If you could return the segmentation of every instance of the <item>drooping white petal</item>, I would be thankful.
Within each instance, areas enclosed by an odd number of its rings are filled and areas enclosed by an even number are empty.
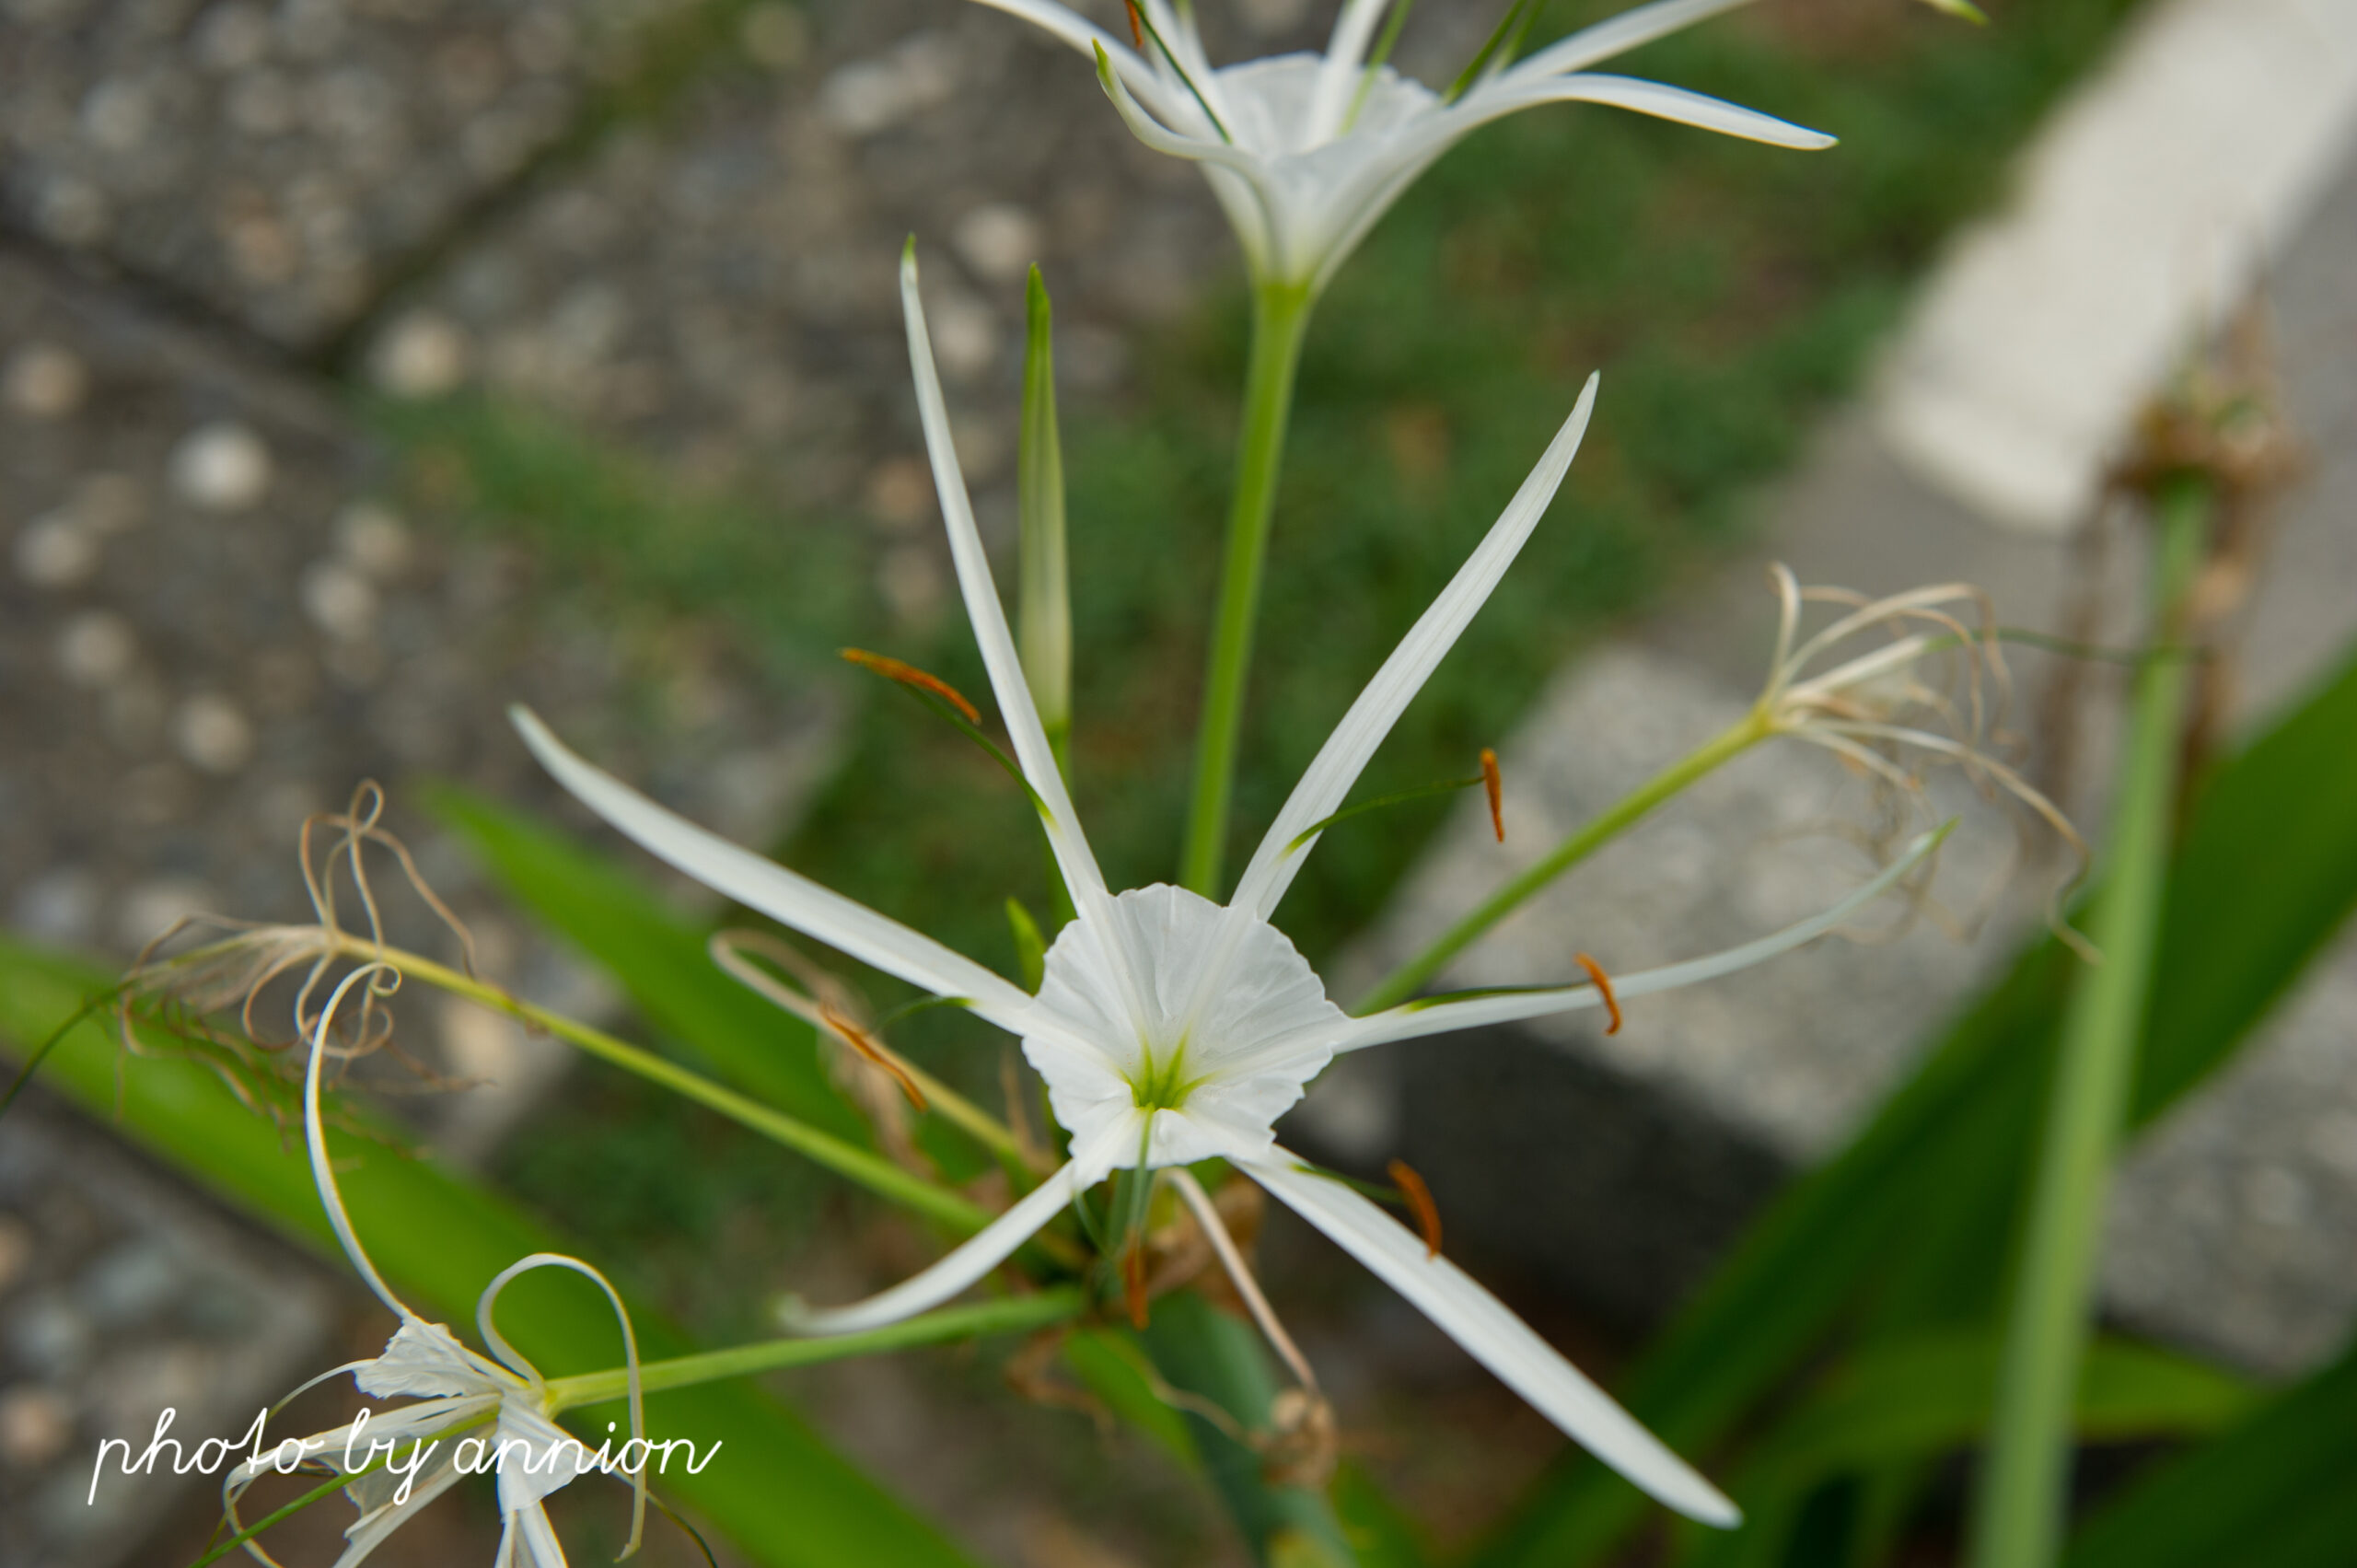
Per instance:
[[[1599,380],[1591,375],[1568,419],[1488,535],[1369,682],[1312,761],[1247,866],[1230,905],[1240,914],[1266,921],[1317,840],[1307,830],[1335,812],[1382,740],[1496,586],[1554,496],[1586,430]]]
[[[559,783],[607,822],[655,855],[704,885],[842,952],[942,997],[962,999],[979,1015],[1016,1034],[1030,1027],[1031,998],[1004,978],[933,940],[680,818],[588,763],[564,747],[535,714],[518,705],[510,717],[533,754]]]
[[[1575,1441],[1660,1502],[1704,1523],[1729,1528],[1741,1521],[1732,1503],[1604,1393],[1487,1290],[1444,1258],[1428,1257],[1424,1242],[1350,1187],[1303,1169],[1295,1158],[1280,1150],[1244,1167],[1264,1187],[1361,1261]]]
[[[492,1434],[487,1439],[498,1472],[497,1489],[503,1514],[537,1511],[543,1498],[597,1467],[582,1442],[560,1427],[528,1399],[515,1398],[504,1401]]]
[[[610,1281],[598,1269],[572,1256],[535,1252],[503,1269],[485,1287],[479,1297],[477,1318],[479,1331],[495,1356],[538,1388],[541,1380],[536,1369],[505,1338],[496,1326],[495,1312],[498,1298],[507,1285],[526,1272],[545,1268],[563,1268],[585,1276],[604,1293],[616,1317],[623,1345],[630,1440],[641,1440],[645,1434],[638,1348],[628,1308]],[[632,1478],[634,1493],[632,1530],[623,1556],[635,1553],[643,1530],[646,1487],[643,1469]]]
[[[365,1511],[346,1531],[347,1547],[335,1562],[334,1568],[359,1568],[381,1544],[461,1478],[447,1441],[415,1479],[406,1498],[395,1503],[391,1498],[403,1478],[380,1470],[361,1478],[345,1490]]]
[[[332,1230],[349,1259],[375,1295],[405,1323],[423,1320],[393,1294],[360,1244],[343,1201],[328,1153],[320,1106],[322,1076],[334,1021],[343,1003],[355,987],[376,984],[387,971],[386,964],[369,964],[359,967],[341,980],[323,1006],[313,1028],[305,1080],[304,1109],[307,1152],[318,1191]]]
[[[497,1388],[474,1355],[444,1326],[411,1317],[402,1320],[379,1357],[361,1365],[354,1374],[354,1384],[370,1398],[462,1396]]]
[[[567,1561],[544,1508],[534,1506],[518,1512],[513,1523],[522,1542],[527,1568],[568,1568]]]
[[[1623,1000],[1675,990],[1727,975],[1782,954],[1837,929],[1924,861],[1945,837],[1953,823],[1915,838],[1901,855],[1853,892],[1824,911],[1765,936],[1712,955],[1611,979],[1615,997]],[[1595,985],[1585,984],[1515,990],[1454,1000],[1415,1001],[1353,1021],[1348,1035],[1334,1047],[1338,1052],[1466,1028],[1527,1019],[1601,1005],[1603,998]]]
[[[1133,1121],[1129,1127],[1085,1144],[1075,1140],[1072,1158],[1003,1214],[931,1266],[903,1283],[856,1303],[832,1308],[810,1308],[797,1302],[789,1304],[783,1325],[788,1332],[817,1336],[855,1332],[888,1325],[946,1302],[983,1278],[1045,1225],[1078,1194],[1108,1174],[1119,1142],[1125,1135],[1133,1147],[1139,1133]]]
[[[900,280],[904,317],[920,415],[955,568],[973,631],[1019,766],[1042,807],[1048,839],[1077,909],[1086,912],[1109,896],[1070,801],[1020,663],[1020,656],[994,584],[962,476],[922,307],[912,243],[903,257]]]
[[[1751,0],[1655,0],[1576,31],[1528,55],[1504,73],[1501,80],[1526,79],[1576,71],[1747,3]]]

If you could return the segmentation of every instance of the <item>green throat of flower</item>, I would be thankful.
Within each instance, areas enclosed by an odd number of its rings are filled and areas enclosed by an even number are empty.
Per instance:
[[[1183,1039],[1172,1048],[1167,1059],[1157,1063],[1153,1047],[1145,1046],[1141,1070],[1132,1081],[1134,1106],[1146,1112],[1181,1109],[1193,1088],[1202,1081],[1200,1077],[1190,1077],[1185,1074],[1186,1042]]]

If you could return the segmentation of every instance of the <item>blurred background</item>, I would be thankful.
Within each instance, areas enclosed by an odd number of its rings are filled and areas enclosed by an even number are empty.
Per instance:
[[[1006,892],[1045,905],[1024,802],[989,763],[833,659],[853,643],[983,686],[954,592],[908,386],[893,261],[911,231],[981,528],[1010,562],[1024,270],[1038,261],[1054,298],[1073,532],[1079,807],[1116,886],[1167,877],[1175,853],[1245,345],[1242,272],[1200,177],[1132,144],[1081,60],[1011,17],[960,0],[0,0],[0,918],[14,937],[121,966],[185,913],[304,919],[296,832],[367,778],[505,985],[641,1038],[624,996],[504,894],[453,819],[453,787],[598,838],[530,766],[502,714],[525,700],[584,750],[687,813],[1004,970]],[[2183,353],[2234,321],[2305,455],[2271,502],[2212,716],[2229,740],[2316,679],[2357,621],[2357,22],[2329,0],[2012,0],[1976,29],[1903,0],[1770,0],[1634,55],[1628,68],[1837,133],[1836,149],[1793,155],[1581,107],[1492,126],[1428,175],[1344,270],[1310,333],[1277,523],[1237,818],[1248,845],[1359,684],[1494,517],[1593,368],[1605,390],[1564,498],[1369,773],[1370,789],[1461,773],[1483,745],[1504,759],[1509,840],[1434,801],[1329,835],[1280,920],[1341,995],[1366,983],[1594,811],[1740,713],[1762,680],[1774,617],[1763,563],[1869,592],[1976,581],[2008,624],[2129,644],[2138,636],[2142,536],[2096,503],[2102,469]],[[1323,1082],[1287,1134],[1354,1169],[1404,1155],[1432,1182],[1456,1254],[1607,1383],[1783,1179],[1836,1146],[2036,923],[2068,859],[1964,792],[1937,919],[1644,1007],[1608,1041],[1585,1022],[1436,1042]],[[382,1343],[387,1319],[354,1285],[39,1082],[0,1124],[0,1566],[72,1568],[189,1562],[218,1516],[202,1482],[87,1483],[99,1437],[237,1431],[285,1387]],[[715,1343],[760,1333],[775,1291],[846,1296],[925,1256],[923,1237],[755,1138],[484,1013],[414,1002],[402,1040],[457,1087],[398,1098],[433,1150],[496,1181],[642,1295]],[[2250,1051],[2137,1144],[2115,1206],[2103,1277],[2114,1319],[2268,1380],[2328,1361],[2357,1309],[2357,949],[2322,959]],[[987,1562],[1050,1568],[1243,1562],[1201,1488],[1139,1442],[1005,1389],[993,1352],[919,1353],[776,1379],[830,1440]],[[1451,972],[1468,985],[1556,977],[1574,947],[1631,969],[1718,947],[1818,905],[1844,881],[1840,770],[1795,748],[1747,757],[1536,902]],[[1271,1215],[1261,1249],[1274,1295],[1337,1399],[1345,1449],[1448,1551],[1491,1531],[1558,1453],[1554,1431],[1323,1242]],[[2120,677],[2116,666],[2021,653],[2011,722],[2029,776],[2099,828]],[[1308,0],[1201,0],[1215,60],[1319,45],[1330,8]],[[1396,58],[1428,82],[1450,77],[1496,21],[1490,3],[1424,0]],[[404,1530],[376,1562],[486,1558],[498,1524],[486,1491]],[[928,1015],[904,1043],[945,1076],[994,1086],[998,1048]],[[722,912],[635,856],[621,862],[694,922]],[[622,1516],[610,1496],[580,1504],[579,1562]],[[337,1502],[305,1522],[324,1562],[349,1514]],[[1556,0],[1541,32],[1614,9]],[[0,1051],[26,1045],[33,1023],[0,1009]],[[701,1560],[658,1527],[651,1561]],[[413,909],[396,930],[442,952]]]

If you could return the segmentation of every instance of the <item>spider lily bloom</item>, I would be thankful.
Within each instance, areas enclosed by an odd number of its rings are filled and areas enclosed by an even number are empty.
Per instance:
[[[369,1398],[414,1400],[384,1411],[366,1411],[343,1426],[259,1452],[228,1472],[222,1488],[229,1523],[241,1531],[237,1504],[254,1481],[273,1468],[291,1472],[296,1458],[353,1476],[344,1493],[361,1512],[333,1568],[354,1568],[465,1474],[495,1470],[503,1529],[493,1568],[565,1568],[566,1560],[543,1504],[547,1496],[583,1474],[615,1468],[602,1448],[595,1455],[553,1423],[544,1379],[499,1331],[493,1318],[496,1301],[509,1282],[536,1268],[563,1267],[586,1275],[606,1292],[621,1322],[628,1365],[631,1434],[622,1459],[644,1434],[634,1336],[621,1301],[603,1274],[577,1260],[555,1254],[528,1255],[494,1276],[478,1299],[477,1324],[491,1357],[470,1351],[444,1325],[427,1321],[395,1295],[362,1249],[338,1191],[326,1147],[319,1104],[322,1066],[333,1016],[355,984],[377,987],[384,966],[366,966],[343,979],[313,1028],[305,1088],[305,1127],[311,1167],[328,1218],[347,1256],[375,1295],[397,1316],[400,1324],[380,1356],[334,1369],[299,1387],[296,1394],[346,1371]],[[644,1510],[644,1464],[633,1470],[636,1499],[626,1557],[636,1551]],[[273,1560],[249,1541],[247,1550],[265,1563]]]
[[[815,1333],[861,1331],[924,1311],[976,1283],[1086,1190],[1119,1167],[1152,1169],[1222,1156],[1244,1171],[1366,1264],[1562,1429],[1662,1502],[1709,1524],[1732,1525],[1736,1508],[1480,1285],[1353,1189],[1315,1173],[1276,1144],[1273,1124],[1337,1052],[1482,1024],[1599,1005],[1601,988],[1590,983],[1416,1002],[1358,1019],[1345,1015],[1270,916],[1375,749],[1499,581],[1554,494],[1589,421],[1595,378],[1504,515],[1356,700],[1287,800],[1226,905],[1167,885],[1110,891],[1080,828],[1027,684],[960,476],[910,261],[903,262],[903,299],[919,405],[958,581],[996,699],[1076,912],[1049,949],[1036,996],[943,945],[677,817],[574,755],[528,711],[514,713],[527,743],[564,788],[644,848],[726,896],[1017,1035],[1071,1140],[1069,1161],[936,1265],[865,1302],[831,1310],[798,1309],[795,1327]],[[1825,914],[1729,954],[1616,981],[1620,999],[1712,977],[1794,947],[1831,927],[1895,880],[1902,864]]]
[[[1674,87],[1586,69],[1591,65],[1740,4],[1746,0],[1658,0],[1566,37],[1514,64],[1497,44],[1452,88],[1439,93],[1383,64],[1389,39],[1375,41],[1387,0],[1345,0],[1325,54],[1293,53],[1214,69],[1207,59],[1189,0],[1142,0],[1138,50],[1052,0],[981,0],[1028,20],[1097,59],[1100,80],[1129,129],[1150,148],[1199,163],[1232,223],[1257,282],[1317,292],[1384,212],[1442,154],[1484,123],[1539,104],[1593,101],[1778,145],[1816,150],[1834,139],[1763,114]]]

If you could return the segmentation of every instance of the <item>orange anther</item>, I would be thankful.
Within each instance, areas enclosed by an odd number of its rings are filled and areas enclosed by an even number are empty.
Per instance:
[[[1608,1009],[1609,1020],[1606,1031],[1607,1035],[1616,1034],[1622,1025],[1623,1016],[1608,977],[1599,964],[1588,955],[1583,952],[1574,954],[1575,961],[1581,965],[1596,987]]]
[[[1386,1172],[1407,1202],[1417,1222],[1419,1229],[1427,1247],[1428,1259],[1438,1258],[1441,1249],[1442,1231],[1439,1213],[1427,1185],[1419,1174],[1403,1161],[1395,1158],[1388,1162]]]
[[[1124,1292],[1129,1313],[1133,1327],[1142,1332],[1149,1324],[1145,1259],[1144,1247],[1133,1242],[1123,1254],[1121,1267]]]
[[[1144,36],[1139,11],[1134,0],[1125,0],[1125,6],[1135,47],[1143,52],[1144,47]]]
[[[971,724],[980,725],[981,717],[978,709],[963,695],[941,679],[896,658],[856,648],[846,647],[840,650],[841,656],[847,661],[873,671],[897,682],[933,693],[950,703]]]
[[[859,1024],[822,999],[819,1004],[819,1016],[826,1027],[863,1057],[891,1076],[917,1111],[927,1110],[927,1101],[911,1074],[898,1057]]]
[[[1502,776],[1494,749],[1484,748],[1480,754],[1480,764],[1496,840],[1503,844],[1504,837],[1502,794]]]

